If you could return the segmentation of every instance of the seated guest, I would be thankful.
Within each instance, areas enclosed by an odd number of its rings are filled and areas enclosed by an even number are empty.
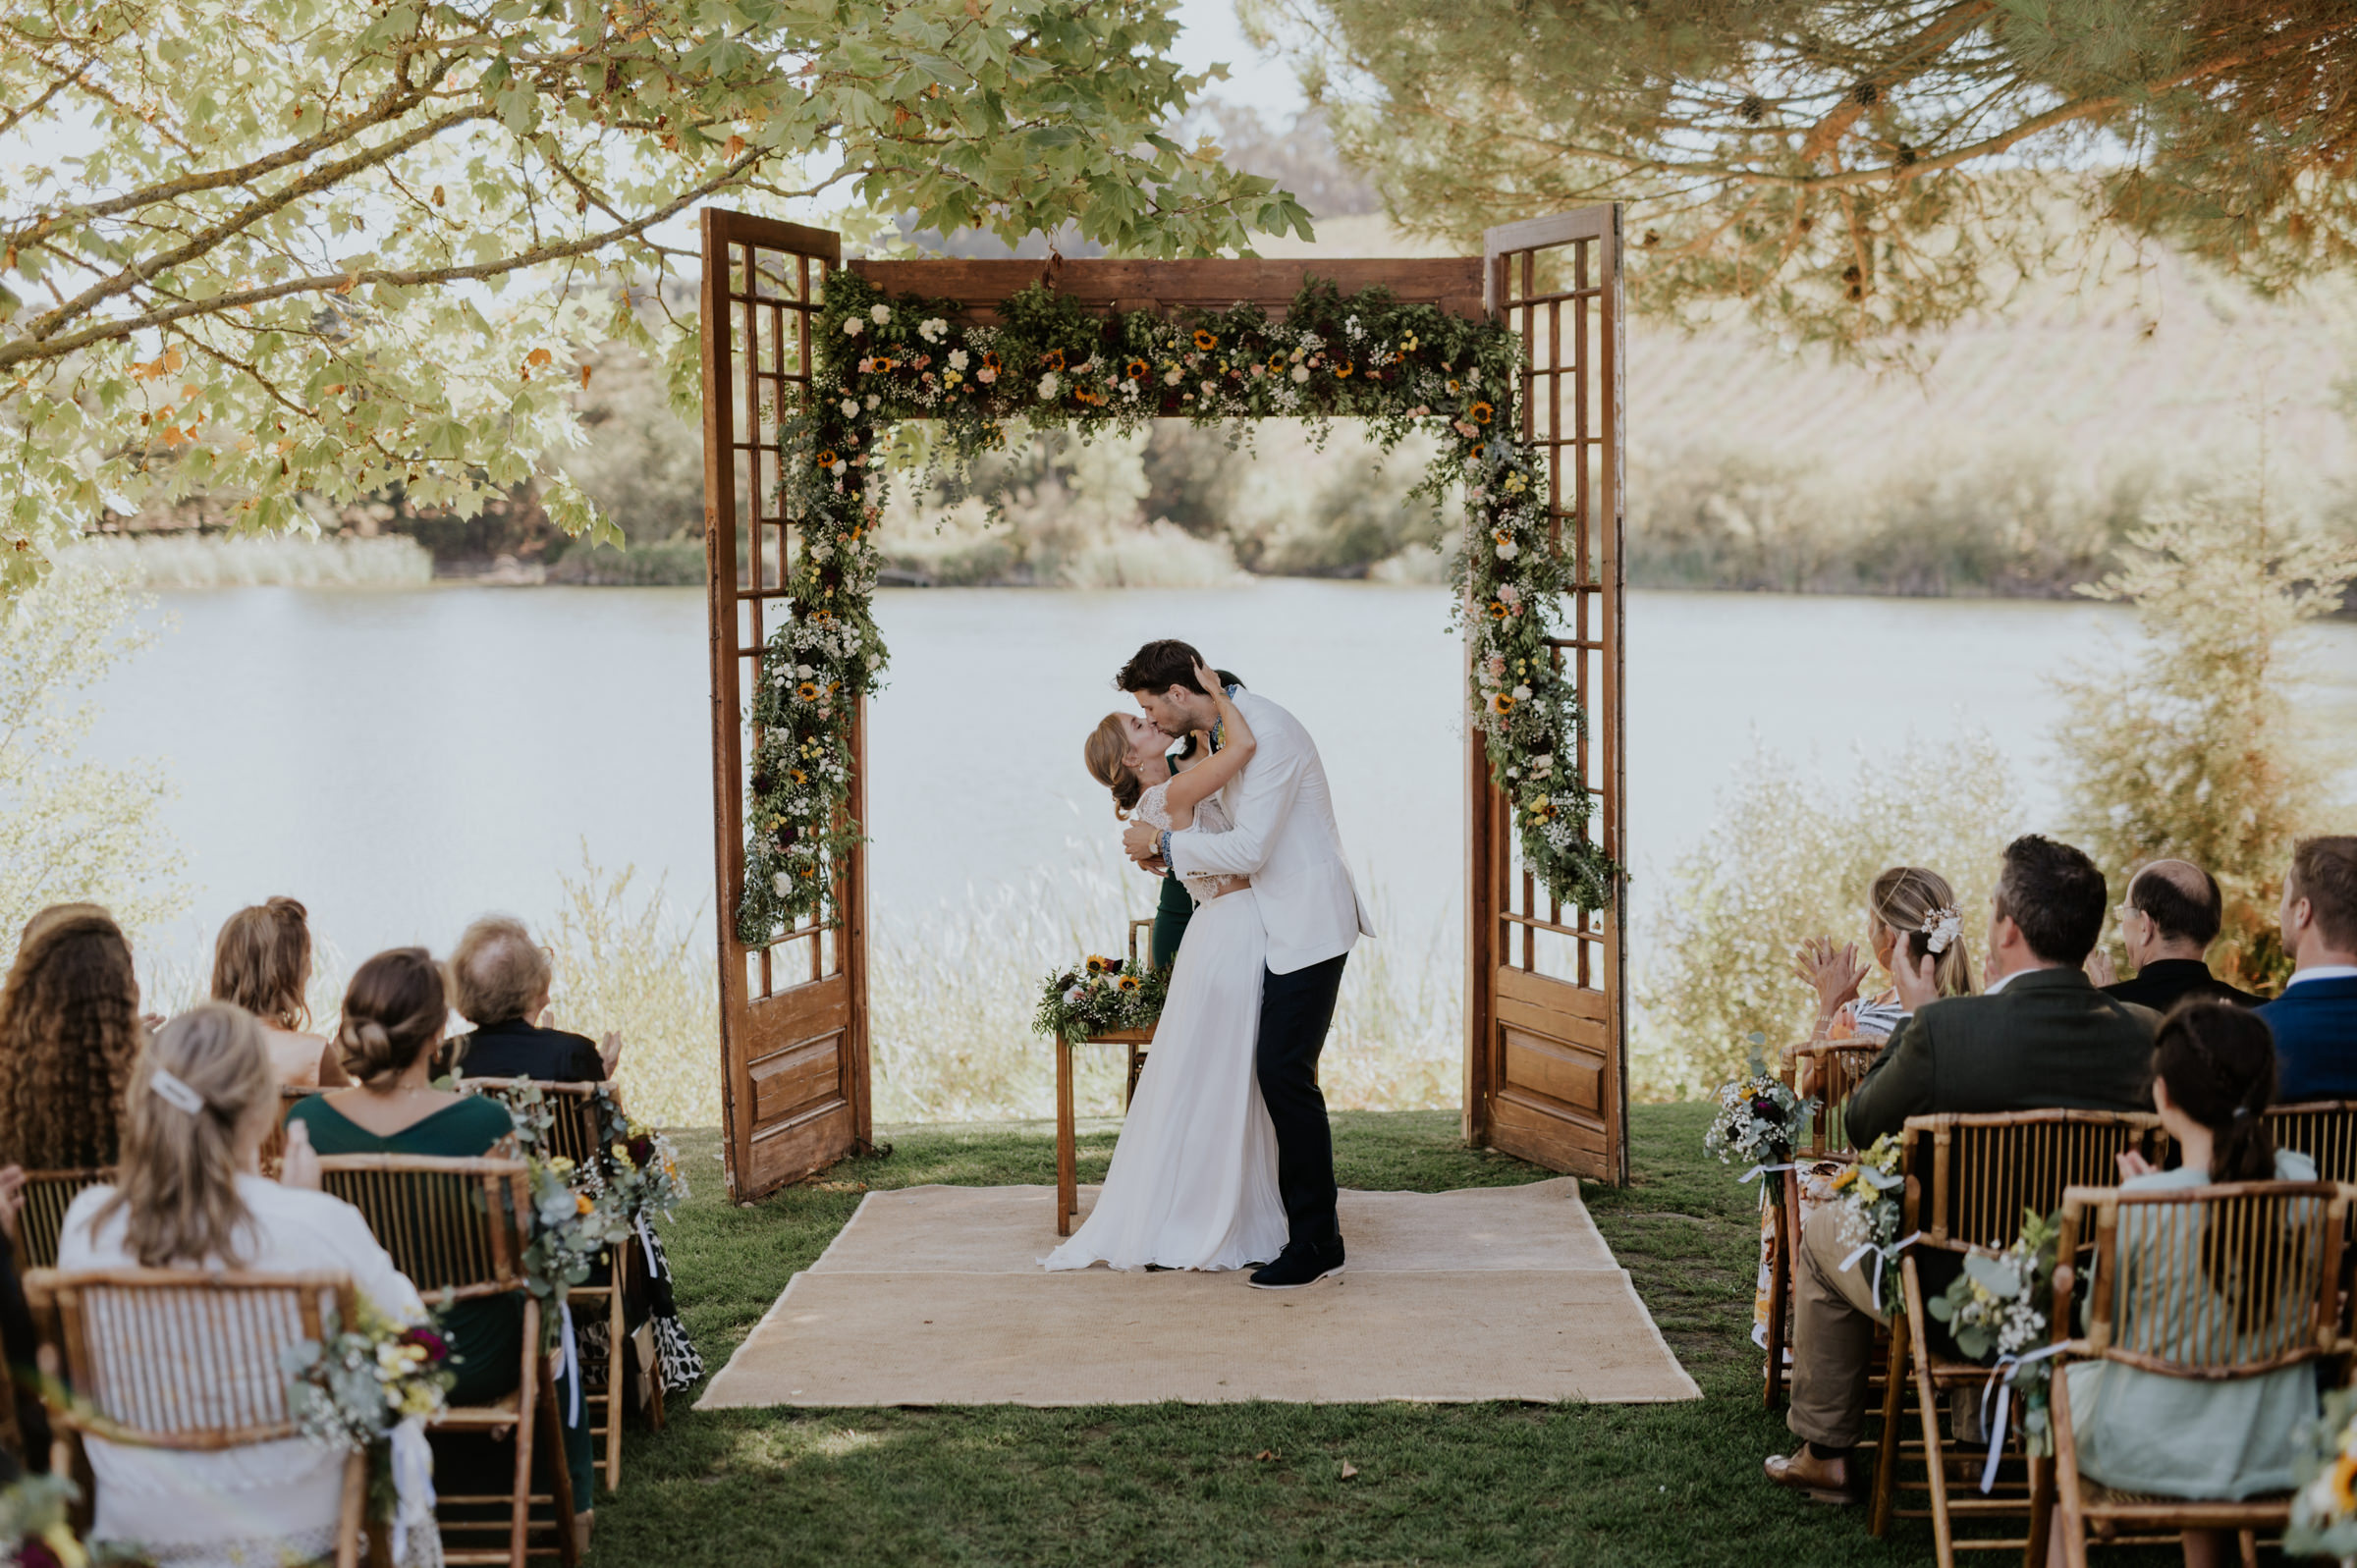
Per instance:
[[[232,1002],[253,1014],[261,1024],[280,1084],[295,1087],[342,1086],[349,1082],[323,1036],[309,1032],[310,1016],[305,995],[312,976],[312,946],[304,906],[293,898],[278,896],[231,915],[217,937],[211,990],[214,1000]]]
[[[2081,969],[2101,931],[2107,898],[2103,876],[2081,850],[2028,835],[2007,845],[1993,903],[1986,947],[1988,989],[1983,996],[1940,999],[1934,961],[1909,954],[1892,969],[1905,1017],[1846,1102],[1847,1128],[1859,1148],[1901,1128],[1908,1115],[2060,1108],[2128,1110],[2149,1109],[2153,1024],[2151,1012],[2101,995]],[[1852,1501],[1857,1487],[1849,1453],[1861,1436],[1878,1312],[1869,1269],[1838,1267],[1854,1243],[1843,1233],[1840,1210],[1827,1208],[1805,1221],[1794,1265],[1795,1337],[1788,1429],[1804,1441],[1800,1450],[1766,1461],[1769,1479],[1822,1501]],[[1927,1278],[1926,1290],[1937,1293],[1948,1281]]]
[[[40,1401],[37,1363],[39,1340],[22,1286],[22,1274],[16,1261],[18,1222],[24,1200],[24,1172],[20,1166],[0,1167],[0,1355],[4,1355],[11,1378],[13,1400],[0,1407],[0,1423],[9,1426],[4,1454],[0,1454],[0,1486],[14,1481],[22,1471],[49,1472],[52,1434],[45,1408]]]
[[[2117,1490],[2185,1498],[2239,1500],[2294,1487],[2294,1433],[2319,1409],[2316,1362],[2305,1361],[2253,1378],[2222,1381],[2167,1376],[2095,1359],[2065,1367],[2079,1471],[2088,1479]],[[2181,1004],[2161,1025],[2155,1055],[2154,1107],[2182,1156],[2178,1168],[2159,1171],[2134,1152],[2120,1157],[2121,1193],[2196,1188],[2208,1183],[2316,1179],[2316,1167],[2305,1154],[2273,1149],[2264,1114],[2275,1088],[2274,1048],[2265,1023],[2230,1002],[2198,999]],[[2139,1298],[2158,1303],[2183,1300],[2168,1271],[2203,1268],[2204,1247],[2189,1238],[2163,1235],[2151,1213],[2121,1210],[2117,1264]],[[2182,1551],[2189,1568],[2239,1562],[2232,1531],[2185,1531]],[[2195,1310],[2191,1318],[2216,1334],[2230,1319],[2221,1301],[2215,1310]]]
[[[2280,997],[2257,1009],[2274,1033],[2277,1066],[2276,1096],[2279,1103],[2357,1098],[2357,836],[2318,837],[2296,844],[2278,915],[2282,945],[2296,966]]]
[[[234,1005],[208,1001],[165,1025],[132,1071],[125,1109],[122,1158],[116,1182],[79,1194],[65,1217],[58,1266],[68,1271],[127,1268],[223,1268],[266,1273],[341,1272],[387,1318],[398,1323],[424,1321],[424,1306],[352,1207],[317,1191],[317,1162],[297,1142],[289,1148],[285,1184],[259,1175],[259,1151],[279,1109],[276,1076],[256,1021]],[[120,1446],[92,1436],[85,1443],[96,1484],[92,1542],[112,1542],[152,1563],[313,1562],[332,1557],[343,1492],[344,1456],[300,1436],[206,1453]],[[422,1496],[407,1498],[411,1561],[439,1561],[429,1505]],[[413,1421],[396,1430],[394,1442],[427,1464],[422,1432]],[[178,1347],[159,1342],[148,1349],[159,1375],[178,1371]]]
[[[2206,871],[2184,860],[2169,859],[2151,862],[2132,875],[2119,914],[2122,943],[2136,973],[2128,980],[2112,981],[2109,956],[2099,950],[2089,961],[2089,973],[2107,994],[2165,1014],[2184,996],[2201,996],[2253,1007],[2263,1000],[2215,978],[2203,956],[2219,933],[2222,916],[2222,899],[2217,880]]]
[[[83,1168],[115,1164],[121,1096],[145,1033],[131,948],[113,918],[95,904],[66,904],[45,909],[29,920],[0,997],[0,1159],[27,1170]]]
[[[309,1143],[320,1155],[391,1155],[466,1158],[509,1153],[514,1119],[499,1100],[431,1088],[430,1070],[443,1040],[449,1009],[441,969],[423,948],[408,947],[382,952],[363,963],[350,981],[335,1043],[354,1086],[305,1099],[288,1114],[290,1137],[299,1123],[307,1129]],[[487,1404],[517,1389],[521,1347],[523,1294],[453,1303],[441,1318],[456,1363],[457,1382],[449,1397],[457,1404]],[[591,1496],[591,1451],[587,1427],[571,1424],[571,1404],[560,1382],[557,1408],[569,1418],[564,1436],[576,1509],[584,1515]],[[454,1486],[445,1489],[471,1495],[498,1489],[497,1486]]]
[[[524,1078],[564,1082],[610,1081],[623,1048],[619,1032],[608,1032],[601,1046],[578,1034],[540,1027],[539,1021],[549,1008],[553,974],[550,958],[521,922],[500,915],[476,920],[466,931],[449,962],[457,1010],[476,1028],[453,1043],[452,1060],[467,1078]]]
[[[1931,955],[1941,996],[1962,996],[1974,993],[1973,975],[1953,891],[1938,874],[1920,867],[1891,867],[1880,874],[1869,890],[1868,947],[1878,969],[1887,977],[1902,945],[1914,962]],[[1853,944],[1836,948],[1829,936],[1806,940],[1793,957],[1793,971],[1819,994],[1819,1004],[1808,1043],[1846,1042],[1878,1044],[1886,1040],[1904,1015],[1894,987],[1885,987],[1869,999],[1859,995],[1868,972]],[[1769,1193],[1762,1191],[1761,1257],[1755,1293],[1753,1341],[1766,1346],[1772,1298],[1776,1223]],[[1804,1162],[1796,1172],[1802,1219],[1834,1195],[1829,1182],[1841,1168],[1837,1162]],[[1790,1045],[1781,1054],[1780,1067],[1804,1099],[1817,1093],[1813,1060],[1801,1059]]]

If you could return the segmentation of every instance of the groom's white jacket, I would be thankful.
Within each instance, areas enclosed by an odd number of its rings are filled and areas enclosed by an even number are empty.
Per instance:
[[[1245,769],[1221,791],[1233,830],[1217,834],[1191,830],[1172,834],[1169,850],[1175,871],[1248,877],[1268,938],[1267,968],[1273,974],[1286,974],[1347,952],[1360,935],[1376,935],[1343,856],[1327,780],[1313,739],[1289,712],[1244,688],[1233,698],[1253,732],[1257,750]]]

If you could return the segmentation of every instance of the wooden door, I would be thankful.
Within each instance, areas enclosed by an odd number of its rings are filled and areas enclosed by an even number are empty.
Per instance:
[[[1520,435],[1547,463],[1553,544],[1575,568],[1553,646],[1589,715],[1587,734],[1578,751],[1579,776],[1598,802],[1590,830],[1617,864],[1625,864],[1622,745],[1623,498],[1621,208],[1614,203],[1485,232],[1485,303],[1524,341],[1517,398]],[[1550,898],[1521,864],[1507,797],[1492,783],[1483,737],[1475,730],[1468,744],[1468,884],[1469,945],[1466,1136],[1551,1167],[1618,1183],[1626,1179],[1624,876],[1608,910],[1566,908]]]
[[[706,208],[702,215],[701,336],[720,986],[727,1168],[732,1198],[747,1202],[866,1145],[871,1133],[865,984],[865,855],[855,848],[834,871],[841,889],[841,919],[773,933],[761,944],[740,941],[737,918],[745,861],[747,766],[760,740],[750,717],[765,641],[794,612],[785,584],[798,541],[777,499],[781,435],[808,396],[810,330],[826,275],[841,263],[836,234],[734,212]],[[864,816],[864,703],[854,716],[850,813]]]

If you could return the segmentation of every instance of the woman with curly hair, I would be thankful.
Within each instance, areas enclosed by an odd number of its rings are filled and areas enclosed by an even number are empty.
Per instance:
[[[116,1163],[123,1091],[145,1035],[131,948],[120,928],[104,909],[92,904],[63,904],[43,910],[27,923],[14,964],[0,990],[0,1161],[33,1170],[94,1167]]]

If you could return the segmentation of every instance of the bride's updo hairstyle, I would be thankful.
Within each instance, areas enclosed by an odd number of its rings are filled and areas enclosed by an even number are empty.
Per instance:
[[[425,948],[405,946],[373,955],[355,973],[346,994],[335,1043],[347,1073],[361,1086],[384,1088],[438,1041],[447,1023],[448,1006],[442,970]]]
[[[1920,867],[1892,867],[1879,875],[1872,886],[1869,902],[1872,919],[1890,930],[1918,964],[1925,955],[1936,955],[1935,979],[1942,997],[1970,996],[1976,989],[1961,928],[1961,916],[1951,887],[1936,873]]]
[[[1129,742],[1124,717],[1118,713],[1108,715],[1090,735],[1084,747],[1085,762],[1090,775],[1112,791],[1118,815],[1124,818],[1135,807],[1143,791],[1142,782],[1127,763]]]

